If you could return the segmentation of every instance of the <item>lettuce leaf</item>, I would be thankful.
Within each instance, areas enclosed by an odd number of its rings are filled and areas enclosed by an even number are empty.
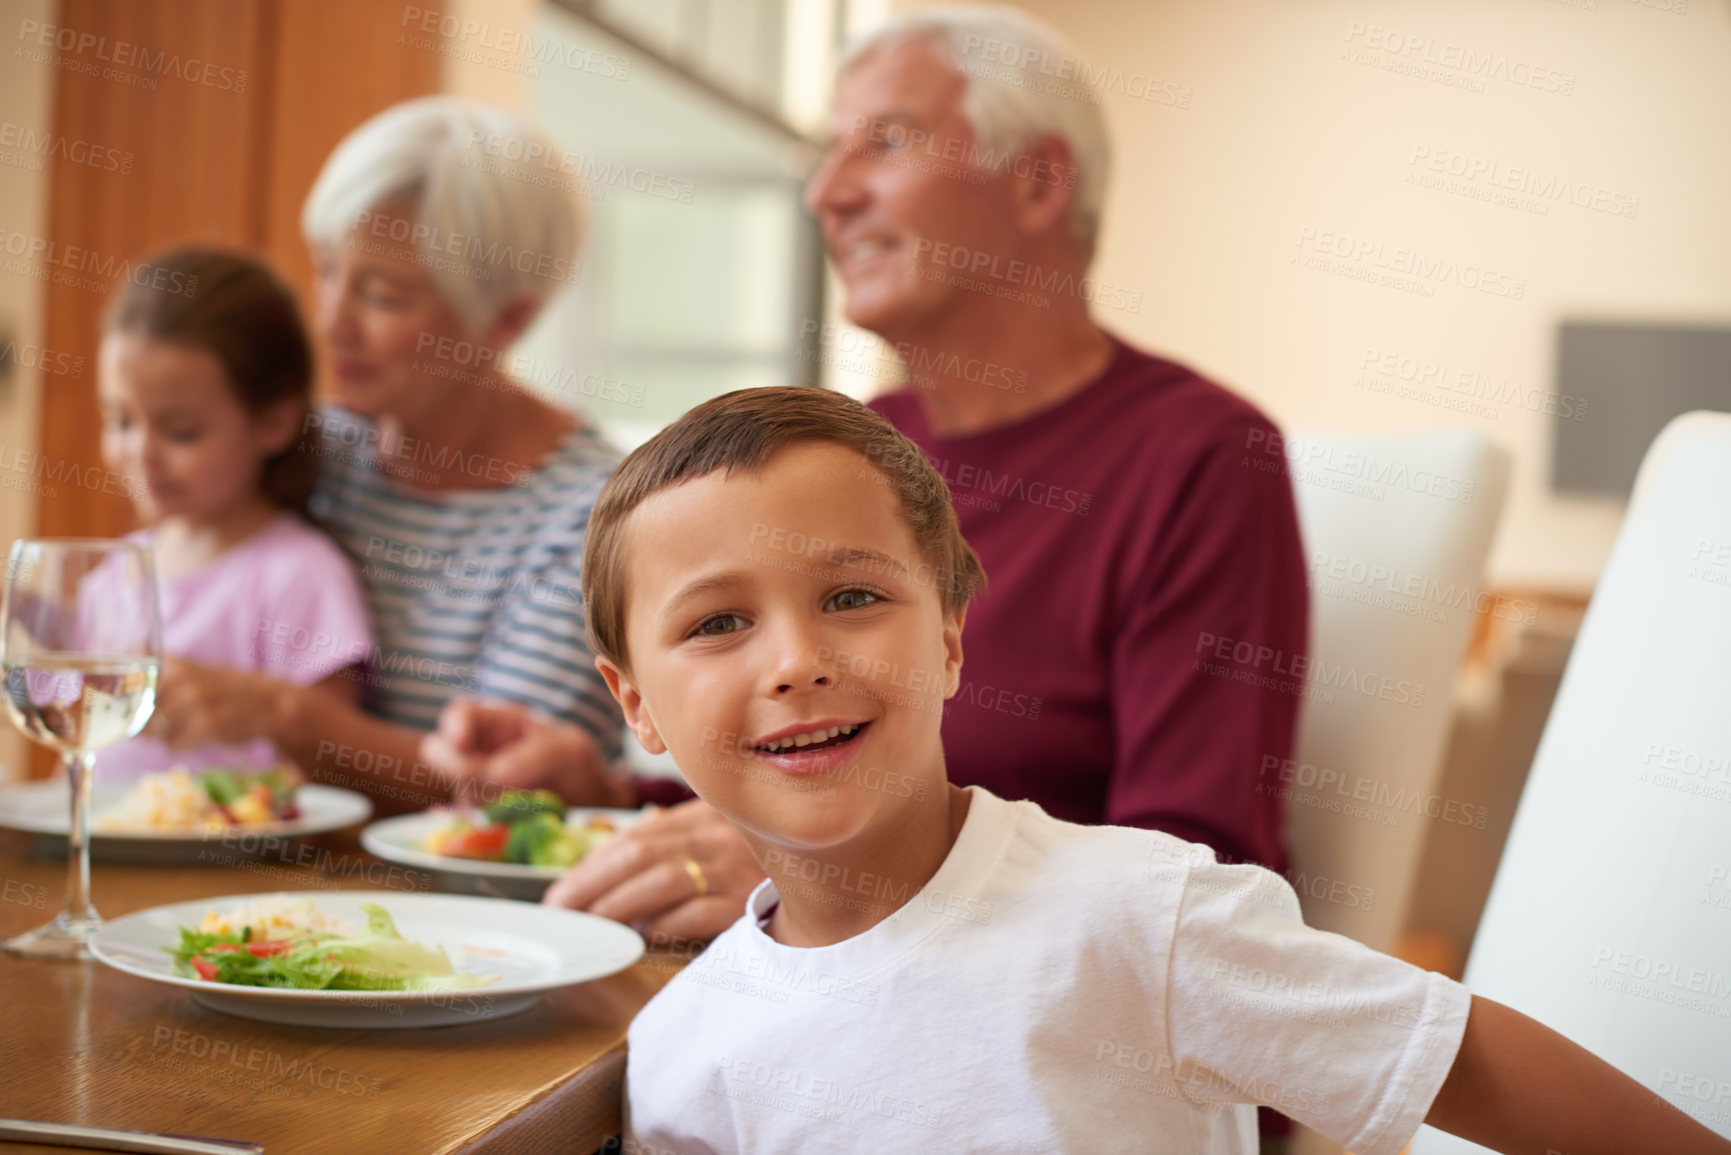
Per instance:
[[[196,977],[192,959],[198,957],[215,967],[217,983],[299,989],[398,991],[465,989],[487,986],[500,976],[456,973],[443,949],[421,945],[402,938],[388,912],[375,904],[362,905],[369,918],[366,930],[349,938],[316,933],[296,942],[290,949],[260,959],[245,949],[245,936],[209,934],[182,928],[180,946],[166,950],[175,960],[178,975]],[[220,944],[235,944],[242,949],[212,950]]]

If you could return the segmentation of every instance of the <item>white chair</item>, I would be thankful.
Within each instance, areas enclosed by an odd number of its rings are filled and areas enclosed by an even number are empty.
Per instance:
[[[1474,993],[1505,1003],[1570,1037],[1720,1133],[1731,1138],[1731,415],[1699,412],[1675,418],[1645,455],[1624,525],[1589,606],[1532,766],[1464,976]],[[1424,1127],[1414,1155],[1455,1155],[1483,1148]]]
[[[1477,432],[1451,430],[1403,433],[1293,433],[1285,440],[1311,582],[1311,661],[1293,765],[1263,767],[1260,788],[1281,791],[1293,873],[1307,924],[1353,937],[1377,950],[1393,951],[1402,925],[1426,830],[1433,822],[1461,820],[1460,802],[1435,797],[1450,719],[1455,676],[1473,631],[1475,609],[1490,609],[1480,578],[1507,488],[1509,456]]]

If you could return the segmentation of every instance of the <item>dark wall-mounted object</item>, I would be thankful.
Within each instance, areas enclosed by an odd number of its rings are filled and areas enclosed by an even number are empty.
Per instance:
[[[1551,488],[1559,494],[1628,497],[1641,459],[1657,434],[1672,417],[1695,409],[1731,411],[1731,328],[1624,323],[1566,322],[1559,326],[1555,393],[1572,404],[1555,406]]]

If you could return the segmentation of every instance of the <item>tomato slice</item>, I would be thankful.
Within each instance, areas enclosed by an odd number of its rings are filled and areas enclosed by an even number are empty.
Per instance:
[[[240,951],[242,948],[240,944],[225,942],[214,943],[208,948],[206,953],[227,952],[231,952]]]
[[[502,860],[509,833],[509,823],[500,823],[449,832],[439,852],[452,856],[486,860]]]
[[[263,940],[247,944],[246,950],[256,958],[264,958],[276,955],[288,950],[291,945],[285,940]]]
[[[201,957],[192,957],[191,962],[200,978],[206,981],[216,981],[217,969],[211,962]]]

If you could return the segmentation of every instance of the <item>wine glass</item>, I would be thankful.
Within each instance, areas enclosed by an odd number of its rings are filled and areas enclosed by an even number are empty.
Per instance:
[[[102,924],[89,896],[89,814],[92,765],[96,752],[139,731],[152,713],[161,658],[160,612],[152,556],[145,544],[100,539],[22,539],[11,545],[1,622],[0,663],[5,677],[5,711],[26,736],[58,751],[63,757],[71,798],[68,844],[68,886],[64,909],[53,922],[0,943],[7,950],[40,957],[89,958],[89,943]]]

